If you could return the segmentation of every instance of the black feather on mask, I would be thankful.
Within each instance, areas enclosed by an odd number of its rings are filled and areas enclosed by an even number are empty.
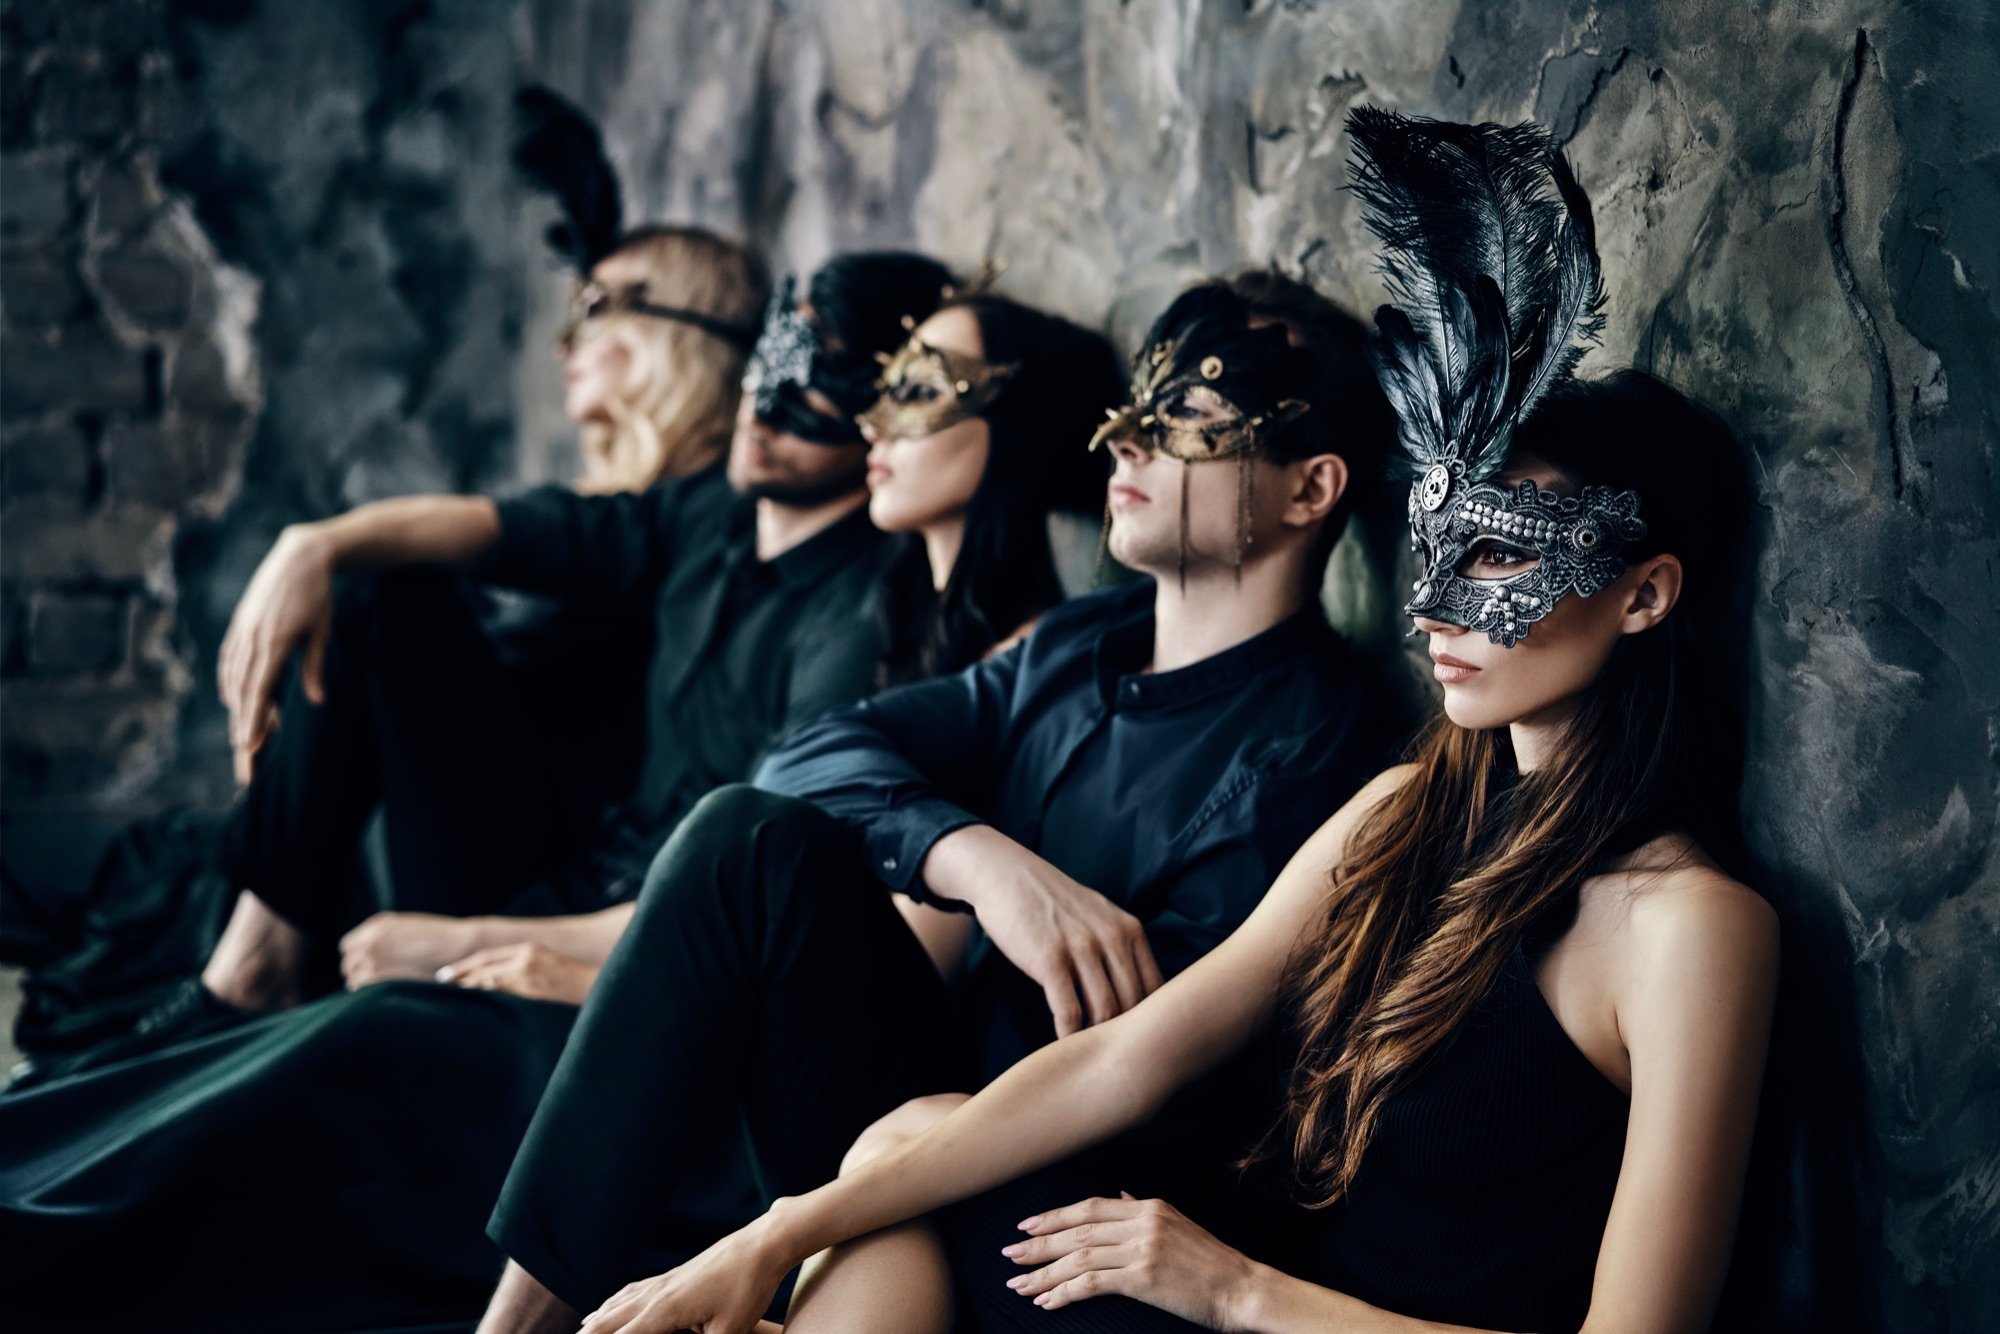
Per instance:
[[[1553,385],[1569,374],[1602,327],[1604,294],[1590,205],[1548,132],[1531,123],[1514,126],[1452,124],[1357,106],[1349,114],[1347,128],[1354,150],[1350,181],[1383,248],[1382,269],[1395,305],[1378,312],[1371,359],[1400,422],[1399,439],[1419,474],[1443,465],[1461,482],[1481,482],[1503,466],[1513,429]]]
[[[617,247],[623,223],[620,183],[604,151],[598,129],[580,109],[546,87],[534,86],[521,90],[515,97],[516,137],[512,160],[537,190],[553,195],[564,216],[545,233],[549,247],[587,279],[594,265]]]
[[[1351,177],[1370,229],[1383,244],[1382,268],[1395,305],[1378,310],[1368,354],[1398,419],[1399,440],[1417,474],[1407,504],[1413,542],[1425,560],[1406,613],[1484,633],[1509,649],[1567,595],[1593,596],[1623,573],[1623,552],[1646,531],[1637,492],[1585,485],[1576,496],[1543,491],[1530,479],[1510,489],[1489,482],[1505,466],[1514,431],[1549,390],[1568,376],[1603,325],[1604,294],[1589,202],[1551,137],[1537,125],[1451,124],[1364,108],[1350,111]]]

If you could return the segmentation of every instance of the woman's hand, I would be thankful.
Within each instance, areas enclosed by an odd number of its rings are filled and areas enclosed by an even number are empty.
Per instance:
[[[287,661],[303,647],[300,681],[306,698],[316,705],[324,701],[322,669],[332,622],[334,556],[313,525],[299,525],[286,529],[258,567],[233,614],[218,656],[218,686],[228,714],[236,778],[241,785],[249,782],[257,755],[278,719],[277,688]]]
[[[375,913],[345,935],[339,943],[344,984],[351,990],[375,983],[394,980],[433,980],[440,968],[466,958],[485,944],[475,920],[431,914],[402,912]]]
[[[693,1259],[666,1274],[627,1285],[583,1321],[583,1334],[748,1334],[756,1328],[794,1261],[774,1239],[772,1219],[787,1201],[780,1201],[762,1218],[720,1240]]]
[[[466,988],[502,991],[526,998],[582,1005],[601,967],[534,942],[520,942],[482,950],[438,970],[436,980]]]
[[[1095,1198],[1029,1218],[1020,1227],[1032,1236],[1002,1249],[1015,1263],[1039,1267],[1008,1281],[1008,1286],[1050,1311],[1092,1297],[1117,1293],[1167,1311],[1209,1330],[1241,1328],[1240,1314],[1263,1267],[1223,1243],[1162,1200],[1138,1200],[1125,1193],[1116,1199]]]

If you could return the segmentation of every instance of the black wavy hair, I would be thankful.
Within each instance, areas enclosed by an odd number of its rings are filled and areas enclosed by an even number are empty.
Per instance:
[[[950,270],[939,261],[913,252],[880,251],[844,254],[833,257],[814,271],[804,293],[823,335],[849,358],[872,364],[876,353],[893,353],[908,336],[903,319],[921,321],[937,310],[956,280]]]
[[[1093,516],[1102,509],[1109,462],[1086,447],[1095,428],[1121,399],[1124,377],[1119,357],[1104,336],[1009,299],[984,293],[949,300],[940,308],[965,308],[978,321],[985,362],[1018,367],[983,415],[991,431],[987,467],[968,506],[963,544],[942,593],[936,592],[921,539],[909,535],[889,568],[883,601],[886,653],[881,672],[883,684],[945,673],[968,665],[1063,598],[1049,543],[1048,515],[1058,510]]]

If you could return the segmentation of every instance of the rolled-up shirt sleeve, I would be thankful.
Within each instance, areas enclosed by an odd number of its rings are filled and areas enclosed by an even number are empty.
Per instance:
[[[809,800],[860,831],[865,851],[877,875],[892,888],[922,902],[931,899],[918,873],[933,844],[954,830],[982,822],[1010,723],[1022,649],[1017,647],[951,676],[888,690],[870,700],[823,717],[794,733],[772,751],[755,776],[757,786]]]

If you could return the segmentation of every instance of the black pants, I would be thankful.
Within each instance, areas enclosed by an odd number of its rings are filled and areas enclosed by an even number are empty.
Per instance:
[[[969,1087],[970,1045],[941,979],[864,860],[856,836],[809,803],[733,785],[710,794],[690,813],[656,859],[641,891],[637,913],[592,990],[504,1188],[488,1232],[508,1254],[564,1302],[588,1312],[632,1279],[667,1270],[743,1222],[769,1199],[825,1184],[862,1128],[913,1096]],[[757,1198],[744,1202],[709,1188],[736,1161],[755,1174]]]
[[[548,743],[528,717],[463,584],[441,572],[405,571],[341,583],[325,665],[325,703],[312,706],[295,679],[287,687],[279,727],[258,760],[253,781],[229,819],[221,844],[222,869],[310,937],[331,941],[377,905],[355,894],[361,836],[377,806],[383,808],[393,908],[458,915],[502,911],[580,858],[585,842],[582,820],[556,781]]]
[[[1101,1296],[1051,1312],[1035,1306],[1032,1299],[1006,1287],[1007,1280],[1030,1270],[1001,1255],[1001,1248],[1024,1239],[1018,1221],[1049,1209],[1072,1205],[1093,1197],[1113,1198],[1136,1185],[1104,1155],[1088,1153],[1040,1170],[944,1209],[935,1218],[952,1270],[957,1307],[956,1329],[962,1334],[1000,1334],[1016,1330],[1034,1334],[1179,1334],[1201,1328],[1167,1312],[1123,1296]],[[1189,1213],[1185,1200],[1168,1200]]]

